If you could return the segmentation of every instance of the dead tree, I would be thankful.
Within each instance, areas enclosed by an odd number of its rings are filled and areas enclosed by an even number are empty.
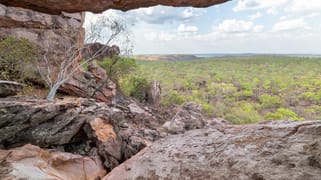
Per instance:
[[[46,99],[49,101],[53,101],[55,97],[57,90],[65,83],[82,67],[87,63],[97,57],[109,47],[107,46],[114,42],[119,35],[125,31],[125,24],[122,22],[120,22],[116,19],[113,20],[103,16],[95,23],[99,23],[93,26],[87,35],[87,42],[93,41],[102,40],[102,34],[107,32],[103,29],[109,29],[111,33],[108,33],[109,38],[103,38],[105,47],[103,46],[95,52],[91,54],[91,56],[81,60],[81,52],[85,49],[79,46],[77,39],[79,32],[74,32],[74,37],[71,42],[59,44],[59,45],[64,47],[64,54],[49,53],[53,51],[50,46],[44,50],[43,57],[38,59],[37,65],[39,74],[49,88],[49,92]],[[51,45],[54,46],[54,44]]]

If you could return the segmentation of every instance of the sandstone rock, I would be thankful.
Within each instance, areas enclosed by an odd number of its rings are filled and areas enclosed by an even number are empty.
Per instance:
[[[25,146],[17,148],[10,150],[0,150],[0,178],[3,179],[57,179],[80,180],[95,180],[103,177],[106,173],[101,161],[97,158],[84,157],[79,155],[75,155],[52,150],[44,150],[36,146],[30,145],[25,145]]]
[[[206,124],[205,118],[202,116],[201,111],[201,105],[197,104],[193,102],[189,102],[184,104],[180,110],[179,108],[177,112],[174,116],[171,120],[171,121],[166,122],[163,126],[168,132],[175,134],[182,133],[188,130],[197,129],[203,128]]]
[[[183,0],[185,1],[177,0],[166,0],[162,1],[152,0],[147,1],[145,0],[116,0],[110,1],[112,0],[69,0],[61,1],[63,0],[58,1],[46,0],[0,0],[0,3],[10,6],[14,6],[26,8],[31,9],[42,12],[53,14],[59,14],[63,11],[68,12],[73,12],[90,11],[98,13],[108,9],[112,9],[127,10],[134,9],[142,7],[146,7],[159,5],[176,6],[187,6],[202,7],[206,7],[217,4],[225,2],[229,0]]]
[[[84,39],[84,30],[82,27],[84,20],[84,13],[66,13],[64,12],[58,15],[51,15],[21,8],[9,7],[0,4],[0,12],[3,16],[0,16],[0,36],[9,36],[21,38],[25,38],[38,45],[43,52],[47,51],[48,57],[51,63],[50,65],[52,74],[50,78],[54,81],[57,77],[59,66],[63,60],[70,58],[65,52],[71,47],[76,47],[82,50]],[[81,68],[58,90],[66,94],[82,97],[91,97],[101,101],[111,103],[116,93],[115,84],[108,80],[106,73],[97,74],[96,71],[97,67],[89,69],[88,73]],[[35,75],[34,79],[29,79],[39,84],[44,84],[40,77]],[[78,65],[81,58],[81,54],[75,56],[76,63],[75,61],[74,67]],[[39,71],[35,67],[29,71],[35,74]],[[97,87],[99,87],[99,91],[97,91]]]
[[[11,97],[9,98],[2,98],[0,102],[0,147],[5,149],[17,147],[30,143],[45,148],[52,148],[87,156],[92,155],[99,156],[102,160],[107,170],[111,170],[122,162],[129,158],[154,141],[160,138],[160,134],[157,128],[159,125],[155,119],[146,112],[143,112],[138,115],[134,115],[127,106],[111,106],[105,103],[87,99],[77,98],[67,98],[51,102],[23,97]],[[143,109],[138,105],[134,105],[138,108]]]
[[[170,136],[154,143],[116,168],[104,178],[105,180],[114,179],[122,180],[137,179],[211,179],[215,180],[228,179],[252,179],[261,180],[276,179],[291,180],[295,179],[316,180],[320,179],[321,175],[321,121],[272,121],[259,124],[237,126],[229,125],[225,125],[214,128],[196,130],[192,130],[182,134]]]
[[[97,52],[100,52],[97,54],[99,55],[94,58],[97,60],[103,61],[102,60],[107,57],[110,58],[111,58],[120,54],[120,50],[118,46],[114,45],[110,46],[112,47],[99,43],[92,43],[90,44],[85,44],[84,48],[82,51],[82,55],[85,59],[89,58],[94,57]]]
[[[24,87],[24,85],[19,83],[10,81],[6,81],[0,80],[0,97],[3,97],[15,95],[22,91]]]
[[[59,90],[68,94],[76,96],[81,97],[93,98],[99,101],[106,102],[110,104],[112,104],[115,96],[116,96],[116,84],[109,79],[109,78],[103,69],[98,66],[95,62],[90,62],[88,68],[88,73],[83,70],[82,70],[77,73],[68,81],[64,84],[62,86]]]
[[[98,148],[98,152],[105,160],[104,166],[105,165],[109,171],[115,167],[119,165],[119,162],[123,161],[122,160],[122,140],[116,133],[114,129],[113,122],[107,120],[103,118],[96,118],[92,120],[91,120],[88,125],[85,126],[85,131],[88,137],[93,140],[96,144]]]

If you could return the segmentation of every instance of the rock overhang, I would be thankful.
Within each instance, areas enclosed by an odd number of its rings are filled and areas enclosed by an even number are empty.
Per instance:
[[[96,13],[102,12],[108,9],[116,9],[124,11],[145,7],[160,5],[170,6],[177,7],[184,7],[188,6],[197,7],[208,7],[213,5],[220,4],[231,0],[165,0],[161,1],[157,0],[53,0],[0,0],[0,3],[8,6],[12,6],[30,9],[41,12],[49,14],[60,14],[63,12],[67,12],[72,13],[77,12],[88,11]]]

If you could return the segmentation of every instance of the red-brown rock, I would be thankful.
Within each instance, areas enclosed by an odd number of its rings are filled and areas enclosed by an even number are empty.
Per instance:
[[[157,0],[100,0],[60,0],[56,1],[48,0],[0,0],[0,3],[10,6],[14,6],[26,8],[51,14],[59,14],[63,11],[68,12],[73,12],[90,11],[98,13],[108,9],[112,9],[127,10],[134,9],[142,7],[146,7],[159,5],[176,6],[176,7],[181,6],[207,7],[213,5],[225,2],[229,0],[165,0],[161,1]]]
[[[45,150],[33,145],[25,145],[25,146],[9,150],[0,150],[0,178],[3,179],[57,179],[80,180],[94,180],[102,178],[106,173],[102,163],[98,158],[90,157],[85,157],[68,153],[65,153],[53,150]]]

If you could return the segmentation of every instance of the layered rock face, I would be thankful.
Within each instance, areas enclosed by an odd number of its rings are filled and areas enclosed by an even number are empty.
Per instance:
[[[206,179],[217,180],[225,179],[264,180],[280,179],[285,180],[303,179],[306,180],[318,180],[321,176],[321,121],[272,121],[267,123],[240,126],[226,125],[218,123],[212,128],[197,130],[192,130],[182,134],[171,136],[156,142],[116,168],[103,179],[107,180],[143,179],[193,179],[202,180]]]
[[[129,102],[123,105],[119,105],[115,107],[109,106],[105,103],[99,103],[93,100],[77,98],[69,98],[52,102],[41,100],[31,99],[24,97],[12,97],[10,98],[2,98],[0,101],[0,147],[5,149],[19,147],[29,143],[44,148],[52,148],[81,155],[97,157],[102,160],[106,169],[110,170],[129,158],[154,141],[160,138],[160,133],[156,127],[159,127],[158,121],[152,114],[133,102]]]
[[[73,12],[90,11],[98,13],[108,9],[112,9],[127,10],[134,9],[142,7],[146,7],[159,5],[176,6],[176,7],[181,6],[207,7],[213,5],[225,2],[229,0],[166,0],[161,1],[155,0],[147,0],[149,1],[143,0],[60,0],[56,1],[48,0],[0,0],[0,3],[10,6],[14,6],[26,8],[34,10],[51,14],[59,14],[63,11],[68,12]]]
[[[0,36],[9,36],[21,38],[25,38],[38,45],[42,50],[47,52],[48,58],[51,63],[51,79],[56,80],[58,72],[59,65],[67,58],[65,54],[70,47],[82,48],[84,40],[84,31],[82,27],[84,19],[84,13],[62,13],[59,15],[50,15],[26,9],[10,7],[5,6],[0,4]],[[60,89],[64,93],[81,97],[91,97],[101,101],[111,103],[115,95],[116,87],[109,79],[105,73],[96,74],[98,66],[86,72],[80,67],[79,70],[70,80],[63,85]],[[80,54],[75,56],[76,60],[73,66],[77,66],[82,54]],[[33,79],[38,83],[43,83],[40,77]],[[37,68],[35,67],[32,71],[37,72]]]

